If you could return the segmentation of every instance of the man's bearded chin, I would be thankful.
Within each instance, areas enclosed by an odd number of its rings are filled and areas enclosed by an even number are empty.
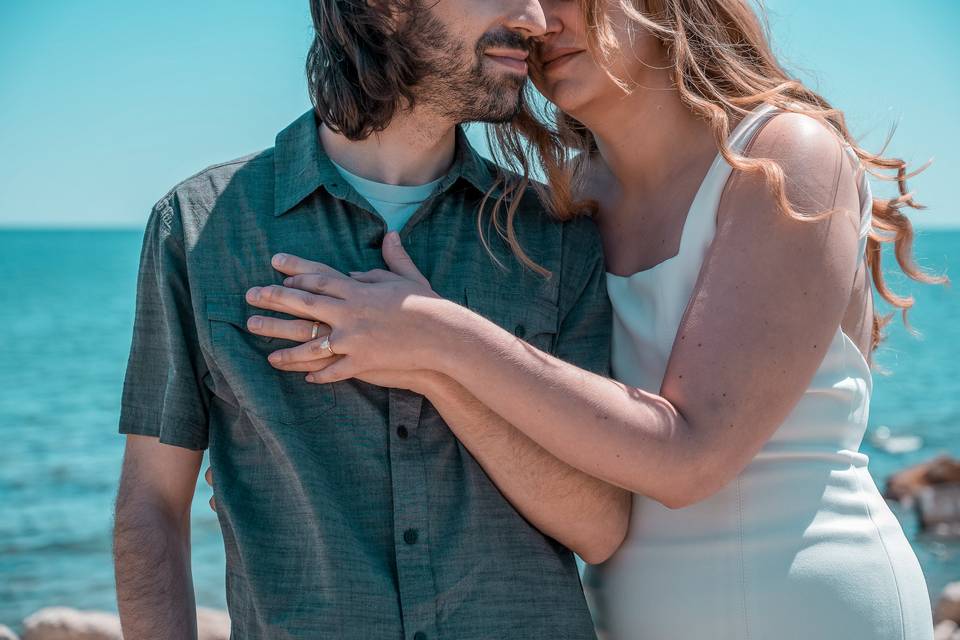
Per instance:
[[[514,74],[491,77],[480,69],[478,74],[489,76],[472,86],[474,90],[464,93],[465,98],[469,92],[471,100],[463,106],[467,107],[458,121],[465,122],[506,123],[513,119],[520,112],[522,101],[521,97],[527,81],[527,77]]]
[[[418,85],[417,101],[457,123],[470,122],[502,123],[510,121],[519,111],[522,105],[521,94],[527,83],[526,75],[499,73],[492,70],[483,53],[490,48],[507,48],[529,51],[532,44],[514,32],[506,31],[489,32],[479,39],[472,51],[464,43],[453,38],[439,21],[429,17],[420,27],[418,37],[421,41],[430,70]],[[422,34],[430,34],[425,39]]]

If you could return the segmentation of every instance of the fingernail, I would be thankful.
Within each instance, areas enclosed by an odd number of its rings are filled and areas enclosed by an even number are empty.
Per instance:
[[[248,326],[254,329],[258,329],[262,327],[262,320],[260,317],[254,316],[248,319]]]
[[[268,355],[268,360],[273,363],[277,363],[280,359],[280,355],[276,352],[272,353]]]
[[[316,380],[315,376],[311,373],[306,376],[306,380],[309,382],[315,382]]]
[[[278,253],[273,256],[273,264],[277,266],[281,266],[286,259],[286,254]]]
[[[283,285],[285,286],[289,286],[292,281],[292,277],[288,277],[283,280]]]
[[[247,293],[248,298],[252,300],[257,300],[259,296],[260,292],[260,287],[254,287],[249,289]]]
[[[385,237],[386,242],[392,245],[396,245],[400,244],[400,238],[399,234],[395,231],[390,231]]]

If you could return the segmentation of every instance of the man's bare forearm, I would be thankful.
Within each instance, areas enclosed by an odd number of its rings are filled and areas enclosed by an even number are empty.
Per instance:
[[[166,513],[161,509],[121,495],[118,499],[114,532],[114,555],[118,604],[124,640],[157,639],[183,640],[197,637],[196,612],[190,561],[189,513],[178,518]]]
[[[128,434],[116,503],[114,529],[114,560],[119,613],[125,640],[156,639],[190,639],[197,637],[196,612],[190,564],[190,510],[203,452],[160,443],[158,437]]]
[[[438,375],[432,378],[427,396],[458,438],[471,453],[511,504],[535,526],[576,552],[587,562],[596,563],[605,560],[622,542],[629,518],[631,493],[584,473],[559,460],[479,401],[464,387],[449,377]]]

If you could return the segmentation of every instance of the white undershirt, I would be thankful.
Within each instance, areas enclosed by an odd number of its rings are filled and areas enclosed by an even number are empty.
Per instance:
[[[373,181],[354,174],[331,160],[333,165],[347,182],[374,207],[376,211],[386,222],[388,231],[399,231],[423,202],[432,195],[443,177],[421,185],[394,185]]]

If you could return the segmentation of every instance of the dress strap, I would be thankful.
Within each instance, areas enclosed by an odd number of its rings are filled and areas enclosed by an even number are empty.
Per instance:
[[[704,178],[687,214],[681,238],[681,253],[691,249],[699,255],[711,242],[716,228],[716,218],[721,198],[732,169],[719,152]],[[741,120],[728,137],[728,144],[735,153],[742,154],[767,121],[784,110],[770,103],[761,103]],[[863,257],[872,222],[872,206],[873,198],[870,184],[865,171],[861,169],[859,179],[859,190],[861,210],[861,223],[859,235],[859,254]],[[859,159],[847,144],[846,150],[862,169]]]
[[[867,173],[858,157],[849,144],[844,141],[843,146],[844,150],[858,169],[858,190],[860,202],[859,256],[864,257],[867,242],[872,225],[872,215],[873,197],[872,190]],[[765,102],[745,117],[741,124],[746,125],[741,131],[740,128],[731,135],[730,144],[737,151],[742,153],[762,126],[771,116],[784,111]]]
[[[706,174],[688,211],[681,236],[680,253],[691,251],[700,257],[711,242],[715,233],[717,214],[721,197],[732,169],[720,153],[718,153]],[[744,117],[727,137],[728,144],[735,153],[741,153],[760,129],[778,110],[775,106],[763,102]]]
[[[767,103],[761,103],[752,111],[746,115],[732,132],[728,138],[728,143],[732,150],[738,153],[742,153],[767,121],[782,110],[774,105]]]
[[[861,221],[859,233],[859,255],[863,258],[865,254],[867,243],[872,226],[873,193],[866,169],[862,165],[862,163],[850,147],[846,144],[846,149],[858,168],[859,177],[858,182],[858,189],[860,200],[860,217]]]

